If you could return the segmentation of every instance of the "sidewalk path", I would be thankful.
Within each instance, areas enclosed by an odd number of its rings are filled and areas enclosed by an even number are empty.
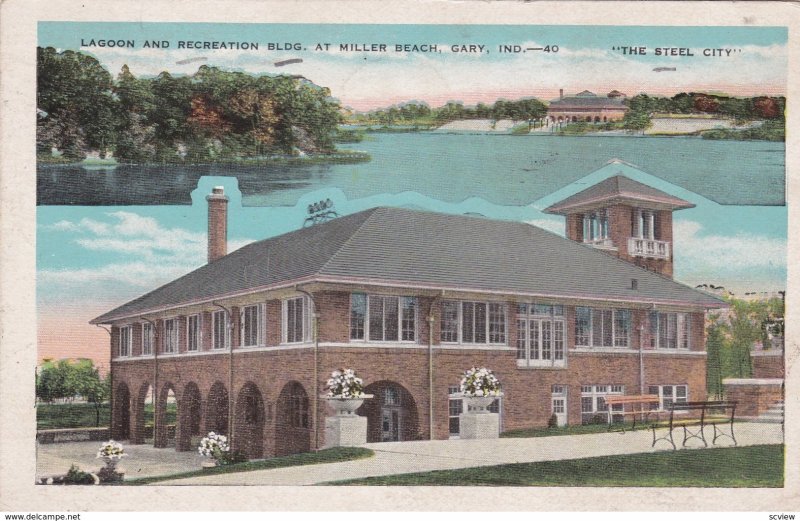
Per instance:
[[[364,446],[376,452],[375,456],[367,459],[336,463],[199,477],[160,482],[159,485],[309,485],[338,480],[405,473],[528,462],[569,459],[673,450],[668,443],[660,441],[651,449],[652,433],[649,429],[634,432],[593,434],[536,438],[505,438],[490,440],[464,440],[373,443]],[[739,446],[783,443],[782,425],[778,424],[752,423],[736,423],[735,433]],[[702,448],[702,442],[693,438],[688,444],[688,448]],[[723,438],[717,446],[732,446],[729,438]],[[683,434],[676,431],[675,436],[679,448]]]

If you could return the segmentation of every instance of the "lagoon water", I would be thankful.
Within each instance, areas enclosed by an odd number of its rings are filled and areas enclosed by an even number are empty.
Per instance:
[[[581,178],[615,158],[623,160],[644,171],[722,204],[751,205],[783,205],[785,200],[785,144],[772,142],[715,141],[689,137],[567,136],[530,135],[526,136],[473,134],[399,133],[395,134],[369,134],[363,142],[341,147],[366,151],[373,157],[368,163],[249,166],[210,165],[192,166],[145,166],[123,165],[106,169],[88,169],[78,166],[41,165],[37,167],[37,205],[152,205],[191,204],[190,194],[201,176],[236,176],[245,206],[293,206],[302,195],[328,187],[340,188],[350,200],[380,194],[411,191],[448,202],[457,202],[475,196],[503,205],[526,205]]]

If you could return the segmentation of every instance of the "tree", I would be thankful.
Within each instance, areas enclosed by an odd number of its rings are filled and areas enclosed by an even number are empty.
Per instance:
[[[55,362],[46,359],[36,377],[36,397],[44,402],[51,403],[55,400],[72,398],[80,396],[95,407],[96,417],[96,425],[99,427],[101,406],[110,399],[110,383],[109,378],[101,379],[98,370],[90,359],[80,359],[74,362],[65,359]]]

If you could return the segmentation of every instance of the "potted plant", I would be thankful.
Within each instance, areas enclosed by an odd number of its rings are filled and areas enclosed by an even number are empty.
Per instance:
[[[323,396],[339,416],[353,415],[358,408],[362,405],[364,400],[374,397],[363,393],[363,380],[356,376],[354,369],[340,369],[332,372],[331,377],[327,382],[327,393]]]
[[[201,441],[197,451],[208,459],[202,463],[202,466],[207,468],[216,466],[226,461],[230,448],[226,436],[216,433],[212,431],[205,437]]]
[[[488,413],[487,407],[491,405],[494,400],[502,396],[501,386],[499,381],[492,371],[486,368],[478,368],[474,367],[464,372],[460,384],[460,390],[465,398],[468,412],[481,414]]]
[[[114,440],[109,440],[100,447],[96,457],[104,459],[105,465],[97,474],[103,482],[121,481],[122,477],[122,473],[117,471],[116,467],[118,463],[122,458],[127,456],[122,445]]]

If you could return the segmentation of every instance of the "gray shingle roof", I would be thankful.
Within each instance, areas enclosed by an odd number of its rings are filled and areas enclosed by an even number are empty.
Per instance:
[[[548,213],[562,213],[566,210],[588,204],[622,198],[656,202],[676,209],[694,207],[694,204],[632,179],[623,175],[617,175],[606,179],[543,210]]]
[[[393,208],[374,208],[246,246],[95,319],[92,323],[108,323],[118,319],[193,303],[301,279],[423,287],[536,296],[655,302],[701,307],[720,307],[721,300],[601,252],[528,224]],[[638,291],[630,289],[632,277],[638,279]]]
[[[588,108],[607,108],[628,110],[628,108],[623,102],[622,98],[614,97],[615,98],[602,97],[591,95],[579,95],[550,100],[548,110],[562,110],[573,107]]]

